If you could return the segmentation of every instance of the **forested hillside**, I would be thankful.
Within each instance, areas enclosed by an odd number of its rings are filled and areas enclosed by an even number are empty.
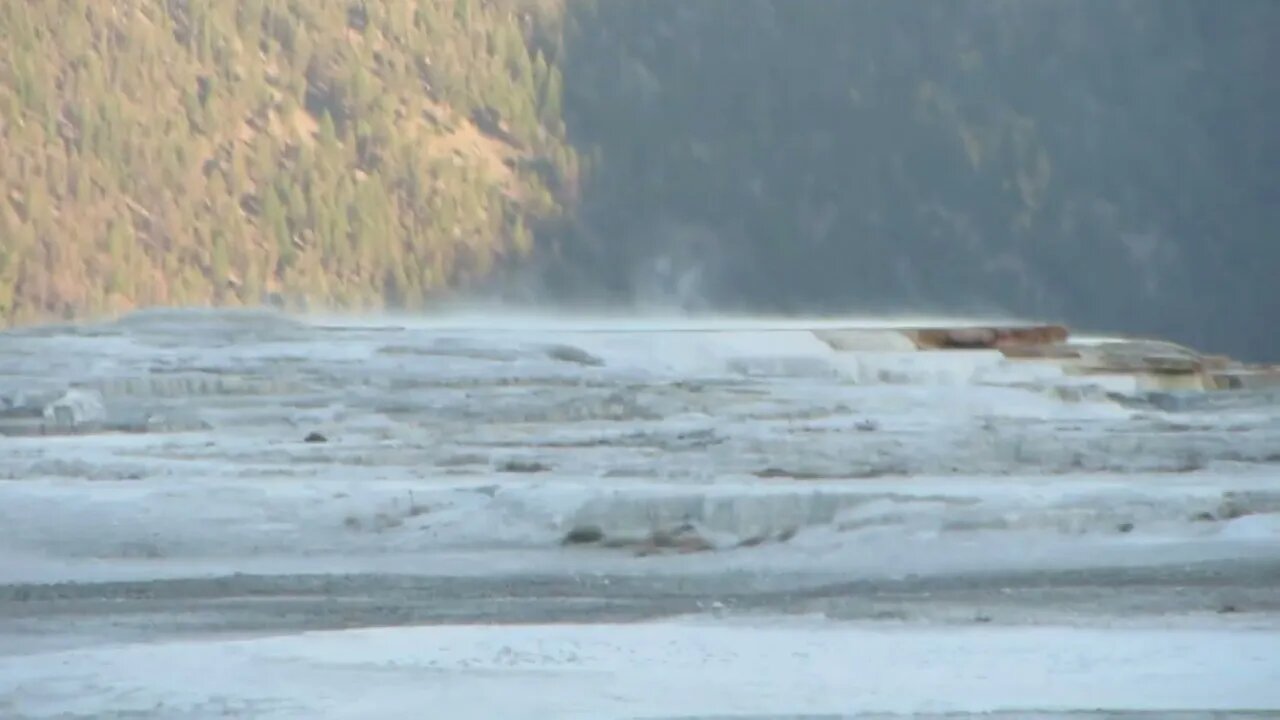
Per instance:
[[[0,315],[19,321],[51,315],[82,315],[152,304],[257,303],[269,291],[326,305],[359,306],[383,301],[417,307],[427,295],[485,276],[496,259],[532,248],[531,221],[555,215],[576,171],[573,153],[564,141],[559,104],[561,78],[537,47],[537,37],[558,38],[554,26],[542,26],[536,4],[403,0],[352,3],[344,0],[26,0],[0,4]]]
[[[0,311],[8,321],[112,312],[144,304],[257,303],[267,292],[336,307],[423,307],[450,290],[496,292],[522,298],[607,298],[777,310],[935,309],[1039,315],[1097,328],[1152,333],[1250,357],[1280,357],[1280,337],[1260,331],[1280,313],[1280,86],[1270,75],[1280,63],[1280,3],[1269,0],[957,0],[953,2],[702,0],[27,0],[0,4]]]
[[[1270,68],[1280,67],[1280,4],[1271,0],[957,0],[953,2],[789,2],[785,0],[650,0],[579,5],[566,33],[565,104],[570,135],[599,168],[585,186],[574,266],[552,288],[606,277],[608,285],[651,294],[653,281],[696,302],[778,309],[903,309],[1034,314],[1100,329],[1161,334],[1212,349],[1280,360],[1280,335],[1270,330],[1280,313],[1280,92]],[[672,257],[674,272],[653,261],[655,255]]]

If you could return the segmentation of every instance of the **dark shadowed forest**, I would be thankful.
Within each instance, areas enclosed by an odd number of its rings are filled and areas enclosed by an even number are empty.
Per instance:
[[[1274,319],[1280,311],[1280,82],[1280,4],[1271,0],[961,0],[950,2],[743,0],[118,0],[33,0],[0,4],[0,315],[12,322],[106,314],[152,304],[256,304],[269,296],[315,307],[421,309],[450,296],[485,293],[525,300],[583,300],[790,312],[936,311],[1037,316],[1091,328],[1153,334],[1251,358],[1280,358]]]

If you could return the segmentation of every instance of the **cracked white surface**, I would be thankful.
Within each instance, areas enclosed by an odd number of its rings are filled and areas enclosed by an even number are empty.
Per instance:
[[[303,321],[258,313],[164,311],[88,328],[45,328],[0,334],[0,425],[14,432],[0,441],[0,583],[294,572],[380,572],[425,574],[807,572],[847,578],[1028,568],[1141,566],[1215,559],[1280,557],[1280,408],[1258,401],[1176,414],[1113,399],[1134,388],[1125,378],[1069,378],[1051,364],[1010,361],[993,352],[838,352],[805,328],[848,323],[574,319],[523,317]],[[175,717],[203,716],[221,703],[257,717],[370,717],[418,717],[424,699],[453,698],[451,717],[587,717],[1015,709],[1280,707],[1280,638],[1268,631],[1245,635],[1213,624],[1181,634],[1128,631],[808,627],[764,620],[757,626],[680,625],[364,630],[259,640],[169,642],[0,658],[0,707],[34,715],[174,704]],[[73,387],[101,394],[106,425],[131,432],[32,436],[43,407]],[[714,550],[639,558],[627,548],[560,546],[567,531],[590,526],[625,545],[687,524]],[[255,690],[250,679],[267,673],[279,681]]]

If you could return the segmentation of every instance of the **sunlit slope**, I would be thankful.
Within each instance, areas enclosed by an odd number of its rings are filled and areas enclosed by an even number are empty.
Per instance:
[[[259,304],[270,292],[324,306],[420,305],[426,296],[485,277],[496,261],[532,250],[531,226],[560,212],[555,189],[569,186],[577,164],[559,118],[560,78],[544,51],[557,19],[534,2],[472,3],[399,1],[353,4],[340,0],[171,3],[157,0],[36,0],[0,6],[0,34],[6,59],[0,71],[0,321],[101,314],[141,305]]]

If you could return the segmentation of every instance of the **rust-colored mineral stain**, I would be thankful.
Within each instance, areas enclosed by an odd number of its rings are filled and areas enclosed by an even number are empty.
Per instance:
[[[1069,336],[1068,328],[1060,325],[1045,325],[1041,326],[1005,327],[924,328],[911,331],[910,335],[921,350],[957,349],[1004,349],[1059,344],[1065,342]]]

